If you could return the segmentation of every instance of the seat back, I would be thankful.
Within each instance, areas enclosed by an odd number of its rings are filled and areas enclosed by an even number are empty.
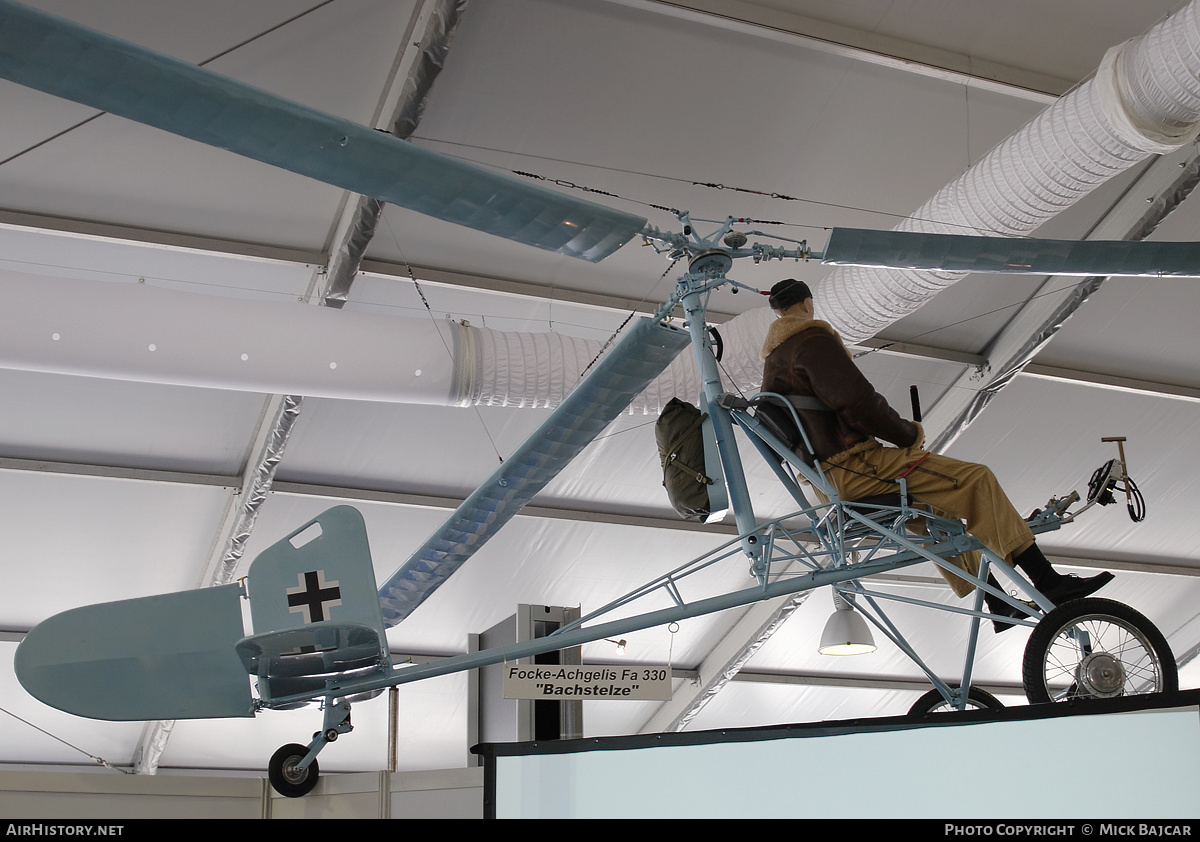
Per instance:
[[[805,437],[796,423],[795,416],[783,403],[781,398],[770,395],[760,395],[755,405],[754,417],[763,423],[765,427],[808,465],[813,468],[817,462],[808,446]]]

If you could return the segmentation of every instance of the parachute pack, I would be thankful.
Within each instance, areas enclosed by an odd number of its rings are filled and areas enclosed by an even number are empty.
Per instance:
[[[664,408],[655,426],[655,434],[664,476],[663,483],[671,503],[679,515],[687,520],[703,522],[710,513],[708,488],[715,481],[705,473],[705,458],[702,426],[706,416],[696,406],[674,397]]]

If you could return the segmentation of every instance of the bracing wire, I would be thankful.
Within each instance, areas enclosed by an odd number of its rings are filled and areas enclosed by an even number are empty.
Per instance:
[[[380,214],[391,236],[410,279],[423,304],[430,319],[436,322],[436,318],[428,301],[403,250],[386,214]],[[499,462],[503,463],[504,459],[499,450],[491,433],[487,426],[477,405],[472,402],[472,405],[482,430]],[[453,363],[454,355],[441,331],[436,331],[449,358]]]
[[[119,767],[100,757],[92,754],[21,717],[5,708],[0,707],[0,711],[6,714],[53,739],[86,756],[99,765],[126,774],[135,774],[132,770]]]
[[[335,1],[336,0],[323,0],[317,4],[294,15],[221,51],[198,63],[197,66],[203,67],[313,12]],[[21,150],[0,161],[1,166],[54,141],[94,121],[109,112],[100,111]]]
[[[484,146],[414,135],[413,139],[486,152],[517,154],[527,158],[671,182],[714,190],[727,191],[787,202],[795,202],[833,210],[868,213],[899,221],[910,219],[959,228],[965,233],[987,235],[1012,236],[1008,233],[965,224],[915,217],[911,214],[828,201],[751,188],[601,165],[549,156],[541,156]],[[563,187],[599,195],[666,212],[678,217],[680,211],[671,207],[622,195],[563,179],[559,179],[525,171],[509,169],[512,174],[547,182]],[[820,224],[744,218],[745,223],[801,228],[828,231],[836,226]],[[464,159],[483,166],[502,169],[486,162],[473,159]]]
[[[638,312],[636,308],[647,300],[651,292],[671,271],[681,258],[676,257],[644,294],[621,324],[617,327],[605,342],[594,357],[580,373],[581,380],[587,373],[600,359],[612,344],[620,333]]]

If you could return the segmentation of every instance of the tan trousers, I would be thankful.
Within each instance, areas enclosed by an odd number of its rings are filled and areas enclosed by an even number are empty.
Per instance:
[[[885,447],[873,439],[839,454],[822,465],[826,475],[843,500],[851,501],[898,490],[893,480],[911,469],[906,478],[908,493],[914,499],[928,505],[936,514],[965,521],[967,531],[1004,560],[1033,543],[1033,535],[1025,521],[1013,507],[989,468],[912,448]],[[979,571],[979,553],[974,552],[948,560],[974,576]],[[968,595],[975,587],[970,583],[943,570],[943,575],[959,598]],[[912,468],[925,455],[924,461]]]

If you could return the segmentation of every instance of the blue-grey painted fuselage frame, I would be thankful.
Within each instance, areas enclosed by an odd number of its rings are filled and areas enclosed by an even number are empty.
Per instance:
[[[705,397],[714,418],[716,435],[725,439],[719,450],[740,536],[544,638],[441,660],[431,664],[394,666],[329,687],[327,696],[355,694],[540,654],[829,585],[857,597],[854,606],[912,659],[947,699],[965,704],[965,696],[926,665],[885,613],[883,602],[890,599],[969,617],[971,626],[960,687],[968,688],[980,622],[984,617],[983,594],[991,593],[1023,613],[1013,624],[1031,626],[1054,606],[1026,580],[967,533],[960,522],[937,517],[910,505],[901,480],[899,506],[842,501],[818,468],[811,468],[740,403],[725,394],[706,331],[702,330],[706,296],[729,279],[689,273],[680,280],[674,297],[646,325],[665,321],[676,304],[682,305],[689,318],[688,338],[700,364]],[[978,590],[971,607],[953,606],[872,590],[865,579],[929,561],[973,583]],[[756,521],[749,503],[749,492],[732,430],[735,426],[742,430],[794,496],[801,509],[789,516],[762,523]],[[750,587],[735,592],[693,595],[687,592],[695,573],[722,562],[748,566]],[[435,562],[426,574],[440,583],[462,564],[478,545],[449,543],[452,569],[438,571]],[[987,581],[990,568],[999,568],[1037,607],[1006,594]],[[945,560],[978,549],[985,561],[975,577]],[[1064,519],[1050,507],[1029,522],[1035,534],[1059,528]],[[499,516],[507,521],[529,497],[517,491]],[[802,477],[830,501],[813,503],[807,499],[796,477]],[[665,595],[672,605],[638,613],[636,607],[641,599],[661,603]],[[909,534],[904,524],[918,518],[924,521],[929,534]],[[267,706],[296,704],[304,695],[273,698]],[[449,522],[465,512],[483,510],[469,499]],[[476,495],[501,486],[496,475]],[[486,527],[487,516],[472,519],[470,529]],[[626,347],[637,348],[645,341],[635,334]],[[618,611],[635,614],[605,621],[604,617]],[[619,345],[613,367],[620,367]]]

